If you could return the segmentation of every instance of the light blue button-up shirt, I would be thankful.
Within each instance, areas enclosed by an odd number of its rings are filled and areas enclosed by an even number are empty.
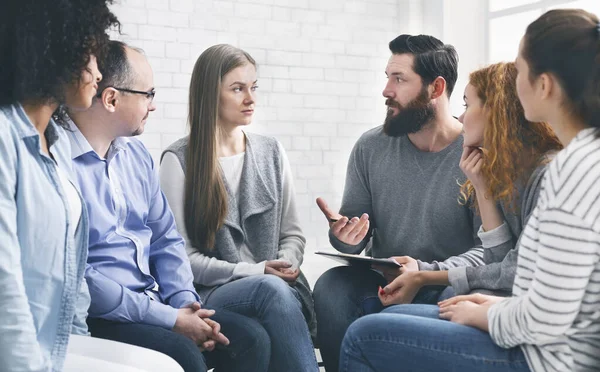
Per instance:
[[[69,135],[72,151],[73,165],[89,214],[90,223],[88,268],[86,274],[91,296],[90,316],[114,321],[140,323],[159,326],[170,329],[175,325],[178,309],[200,300],[193,286],[193,276],[182,238],[177,231],[173,215],[159,186],[158,174],[151,156],[142,143],[138,139],[118,138],[112,143],[106,158],[97,154],[77,127],[73,125]]]
[[[87,215],[83,212],[79,221],[70,221],[68,202],[58,175],[57,166],[69,176],[71,172],[70,145],[64,131],[51,120],[45,133],[48,145],[54,160],[41,151],[39,133],[30,121],[21,106],[17,105],[0,106],[0,371],[62,371],[70,333],[87,334],[85,319],[89,301],[89,294],[83,278],[86,264],[88,232]],[[74,237],[69,231],[71,223],[77,226]]]

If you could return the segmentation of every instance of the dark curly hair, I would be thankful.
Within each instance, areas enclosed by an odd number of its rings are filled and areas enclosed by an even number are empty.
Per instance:
[[[87,66],[91,53],[101,58],[109,38],[106,32],[112,26],[120,31],[120,23],[108,7],[114,0],[0,0],[0,105],[6,105],[18,102],[30,102],[38,104],[64,103],[66,89],[68,85],[78,82]],[[53,116],[59,120],[64,119],[65,110],[60,106]]]

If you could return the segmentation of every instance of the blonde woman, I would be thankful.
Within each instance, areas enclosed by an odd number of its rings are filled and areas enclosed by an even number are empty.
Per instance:
[[[257,75],[255,60],[247,53],[230,45],[215,45],[201,54],[195,65],[190,86],[189,105],[190,135],[175,142],[163,154],[161,166],[161,185],[173,210],[179,230],[185,238],[196,286],[207,307],[230,310],[257,319],[264,327],[271,340],[270,371],[314,371],[318,369],[308,325],[313,324],[314,312],[310,289],[299,268],[302,262],[305,243],[297,215],[291,169],[282,146],[275,139],[245,132],[243,128],[251,123],[256,103]]]

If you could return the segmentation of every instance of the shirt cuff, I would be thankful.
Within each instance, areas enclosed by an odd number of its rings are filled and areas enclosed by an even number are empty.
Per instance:
[[[469,283],[468,283],[466,271],[466,267],[455,267],[448,270],[448,278],[451,285],[457,295],[461,295],[469,293],[470,291]]]
[[[154,300],[151,300],[147,314],[144,320],[144,324],[152,325],[164,328],[169,330],[173,328],[177,319],[178,309]]]
[[[502,244],[512,239],[512,235],[508,225],[505,221],[504,223],[496,228],[489,231],[484,231],[481,225],[477,236],[481,239],[483,247],[486,248],[494,247]]]
[[[169,305],[177,309],[182,308],[189,306],[192,302],[200,302],[199,296],[195,293],[186,290],[179,292],[172,296],[169,300]]]

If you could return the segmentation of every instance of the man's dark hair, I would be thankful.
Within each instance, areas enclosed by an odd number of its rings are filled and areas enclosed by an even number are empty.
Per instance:
[[[127,88],[131,90],[135,77],[134,72],[127,58],[127,47],[142,52],[139,50],[131,47],[120,41],[112,40],[108,42],[103,58],[98,60],[98,66],[103,76],[103,78],[99,85],[98,93],[102,92],[107,87]]]
[[[438,77],[443,77],[446,82],[446,88],[447,96],[450,97],[456,83],[458,75],[458,56],[455,48],[451,45],[445,44],[435,37],[427,35],[412,35],[402,34],[389,43],[389,50],[394,54],[410,54],[414,56],[413,70],[420,76],[424,85],[429,85]]]
[[[121,28],[117,18],[108,8],[108,4],[112,4],[113,0],[0,0],[0,105],[6,105],[18,102],[29,102],[46,104],[51,102],[64,103],[65,87],[80,80],[82,72],[86,69],[91,53],[101,58],[105,46],[109,39],[106,30],[112,27]],[[60,110],[54,118],[64,118],[64,110]]]

